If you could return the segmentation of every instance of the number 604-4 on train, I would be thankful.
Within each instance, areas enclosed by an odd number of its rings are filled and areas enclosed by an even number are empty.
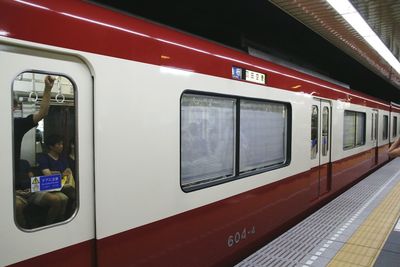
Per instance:
[[[325,80],[260,59],[178,31],[82,1],[7,0],[0,2],[0,122],[0,178],[0,265],[31,266],[230,266],[270,240],[309,212],[386,162],[388,145],[399,136],[400,107],[351,90]],[[44,89],[48,84],[48,78],[52,80],[49,107],[44,119],[34,123],[21,134],[17,125],[22,118],[33,118],[47,101]]]

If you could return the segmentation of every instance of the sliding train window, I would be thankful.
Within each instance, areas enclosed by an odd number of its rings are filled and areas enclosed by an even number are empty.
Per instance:
[[[248,100],[240,100],[240,158],[240,165],[239,169],[240,173],[263,169],[272,166],[283,164],[286,160],[287,109],[285,104],[264,101]]]
[[[323,107],[322,118],[322,143],[321,145],[322,155],[325,156],[328,154],[329,146],[329,141],[330,143],[329,136],[329,124],[330,126],[329,119],[330,121],[329,108],[327,107]]]
[[[235,152],[236,108],[236,100],[231,98],[219,97],[200,95],[184,94],[181,99],[181,185],[186,190],[217,180],[225,179],[234,175]]]
[[[78,176],[75,164],[76,123],[75,116],[75,89],[73,83],[68,77],[38,72],[25,72],[18,75],[12,83],[13,101],[13,145],[14,153],[13,157],[14,181],[14,198],[15,202],[14,209],[15,222],[21,229],[30,230],[39,229],[43,227],[66,221],[76,212],[76,184]]]
[[[365,124],[366,126],[366,114],[361,112],[350,111],[346,110],[344,113],[344,117],[343,140],[343,149],[345,150],[361,146],[365,144],[366,129]]]
[[[318,106],[314,105],[312,106],[311,119],[311,159],[315,159],[317,155],[318,151],[318,146],[319,142],[318,138],[319,134],[319,120],[319,115]]]
[[[395,116],[393,117],[392,128],[392,136],[394,139],[397,135],[397,117]]]
[[[375,133],[375,117],[373,112],[371,115],[371,137],[370,137],[372,142],[373,141],[375,140],[374,131]]]
[[[388,138],[388,122],[389,120],[387,115],[383,115],[383,122],[382,137],[383,140],[387,140]]]
[[[261,100],[243,99],[239,97],[188,93],[184,93],[181,98],[181,129],[180,133],[181,169],[181,186],[183,191],[187,192],[207,187],[283,166],[288,163],[288,121],[289,105],[280,103]]]

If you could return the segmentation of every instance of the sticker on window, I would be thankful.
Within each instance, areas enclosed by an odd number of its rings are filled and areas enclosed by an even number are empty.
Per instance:
[[[31,192],[52,191],[60,191],[63,185],[62,184],[61,174],[53,174],[55,175],[46,176],[42,176],[32,177],[31,180]]]

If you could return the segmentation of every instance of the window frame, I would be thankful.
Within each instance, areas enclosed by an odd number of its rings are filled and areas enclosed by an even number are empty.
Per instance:
[[[319,126],[319,106],[315,105],[312,105],[311,108],[311,137],[313,136],[313,130],[315,130],[316,136],[316,148],[315,155],[311,154],[313,153],[312,149],[313,147],[311,146],[310,154],[310,158],[311,160],[315,160],[316,159],[318,154],[319,154],[319,141],[320,143],[319,136],[320,131]],[[312,127],[315,122],[314,119],[316,118],[316,129]],[[314,115],[313,113],[315,109],[316,111],[316,116],[312,116]],[[312,138],[311,138],[311,142],[313,141]]]
[[[16,74],[11,83],[11,88],[12,96],[14,93],[14,82],[17,77],[25,73],[29,73],[43,75],[57,76],[61,76],[69,80],[72,86],[74,95],[74,109],[75,113],[73,118],[74,120],[74,133],[75,137],[74,141],[75,149],[75,173],[73,173],[75,181],[76,206],[74,211],[70,217],[62,221],[46,225],[44,225],[34,228],[24,228],[17,223],[16,216],[16,178],[17,180],[16,173],[15,164],[14,160],[16,151],[14,145],[15,133],[14,118],[14,111],[11,111],[12,139],[12,167],[13,201],[13,208],[14,222],[18,229],[24,232],[30,233],[40,231],[51,228],[70,223],[76,216],[80,208],[80,200],[79,179],[76,178],[79,177],[79,120],[78,122],[79,107],[78,92],[79,88],[76,83],[74,79],[70,76],[64,73],[58,72],[50,72],[45,70],[31,69],[26,69]],[[11,106],[13,106],[14,98],[11,99],[12,103]],[[52,95],[50,97],[50,102],[51,104]],[[51,106],[49,103],[49,110]],[[31,129],[36,129],[37,127]],[[54,90],[54,86],[52,90]]]
[[[396,138],[397,136],[398,121],[398,117],[397,116],[393,116],[392,123],[392,138]]]
[[[389,136],[389,116],[387,115],[383,115],[382,128],[382,138],[383,142],[384,140],[388,140]],[[386,122],[386,126],[385,128],[385,124]]]
[[[343,117],[343,143],[342,147],[344,151],[347,151],[356,148],[364,146],[366,143],[367,130],[366,127],[367,120],[367,116],[366,112],[363,112],[351,110],[344,110]],[[355,124],[354,135],[354,141],[353,146],[349,147],[345,147],[344,136],[345,138],[345,120],[346,112],[348,113],[352,113],[355,121],[354,126]],[[364,123],[363,130],[364,128],[363,139],[363,143],[361,144],[357,144],[358,138],[358,124],[359,126],[358,114],[363,114],[364,116],[363,125]]]
[[[371,141],[372,141],[376,140],[374,139],[375,123],[374,118],[375,120],[374,115],[374,113],[372,113],[371,116],[371,137],[370,135]]]
[[[326,142],[325,146],[322,144],[321,143],[321,148],[322,156],[327,156],[329,152],[330,134],[330,124],[331,126],[330,119],[330,109],[328,106],[324,106],[322,110],[321,117],[321,140],[323,143],[324,139],[324,136],[326,136]],[[326,116],[323,115],[325,115],[324,112],[327,111]],[[326,133],[324,132],[325,128],[325,126],[326,126]],[[326,123],[326,125],[324,123],[325,121]]]
[[[180,96],[179,107],[179,167],[180,187],[183,192],[188,193],[214,186],[241,179],[263,173],[282,168],[290,165],[291,159],[292,116],[292,107],[290,102],[248,97],[244,96],[225,94],[203,91],[199,91],[191,89],[187,89],[182,92]],[[181,104],[183,96],[188,94],[209,97],[218,97],[230,99],[234,99],[236,102],[236,106],[234,109],[236,121],[235,125],[234,134],[235,149],[234,152],[234,174],[228,177],[216,178],[210,181],[201,182],[194,185],[183,185],[182,180],[182,122],[183,124],[182,117]],[[264,167],[254,170],[244,172],[240,173],[240,108],[241,100],[255,101],[267,103],[283,104],[286,108],[286,123],[285,128],[286,130],[284,138],[286,148],[284,152],[286,157],[284,163]]]

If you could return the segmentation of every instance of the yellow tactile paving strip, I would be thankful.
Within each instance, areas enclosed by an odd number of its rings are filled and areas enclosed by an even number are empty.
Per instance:
[[[398,183],[389,193],[385,199],[379,204],[340,250],[328,265],[329,267],[366,266],[373,266],[385,242],[398,218],[400,214],[400,183]]]

